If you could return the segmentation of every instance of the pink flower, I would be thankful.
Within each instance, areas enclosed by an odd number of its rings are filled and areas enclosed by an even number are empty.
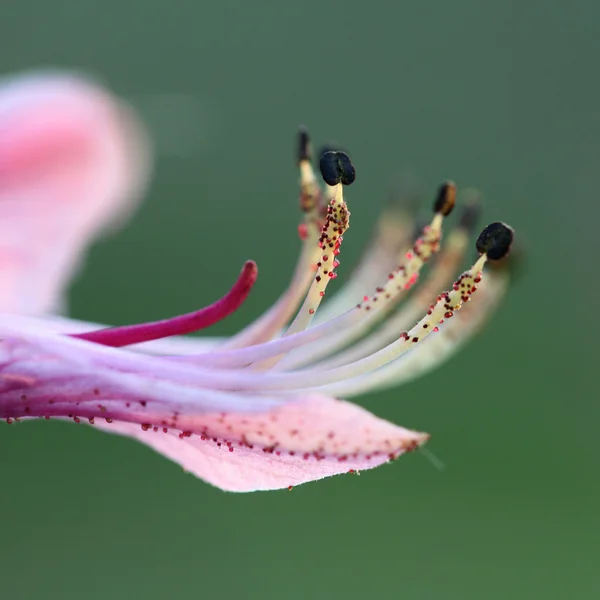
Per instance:
[[[144,191],[151,158],[146,134],[130,108],[99,87],[73,74],[31,74],[6,81],[0,89],[0,310],[0,416],[10,423],[28,418],[65,418],[136,438],[212,484],[226,490],[243,491],[283,488],[332,475],[372,468],[419,447],[429,436],[388,423],[354,404],[338,399],[404,382],[438,365],[474,334],[503,297],[509,280],[505,269],[482,270],[487,261],[503,262],[512,241],[512,229],[498,222],[486,227],[476,243],[480,258],[452,284],[451,276],[463,260],[477,207],[468,201],[459,222],[441,250],[442,225],[454,206],[457,188],[450,181],[442,185],[435,200],[433,220],[410,242],[414,224],[402,204],[390,203],[381,217],[376,235],[352,279],[320,310],[328,285],[335,279],[341,246],[350,218],[343,187],[354,182],[355,170],[346,153],[328,151],[321,156],[320,169],[326,184],[323,190],[312,169],[308,136],[303,130],[299,138],[300,204],[305,218],[300,226],[301,251],[291,282],[278,301],[260,318],[229,340],[181,337],[223,319],[242,304],[257,277],[257,266],[249,260],[231,290],[209,307],[179,317],[127,327],[107,328],[44,314],[60,308],[62,291],[82,259],[86,246],[109,225],[125,215]],[[423,266],[433,259],[425,284],[413,290]]]

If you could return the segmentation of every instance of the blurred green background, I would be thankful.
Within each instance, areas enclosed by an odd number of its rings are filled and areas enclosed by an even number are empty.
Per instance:
[[[318,142],[337,138],[351,153],[359,175],[350,197],[353,220],[346,241],[339,282],[360,254],[395,174],[408,167],[418,173],[428,194],[447,177],[485,191],[487,221],[503,219],[514,225],[527,250],[527,269],[491,326],[452,363],[407,387],[359,399],[370,410],[393,421],[432,432],[431,450],[448,465],[439,473],[418,453],[359,477],[340,477],[282,492],[235,495],[213,489],[140,444],[71,424],[0,425],[0,598],[11,599],[313,598],[512,599],[600,597],[598,394],[593,369],[598,360],[597,281],[598,159],[600,155],[599,4],[591,0],[570,2],[390,1],[219,2],[134,0],[4,0],[0,28],[0,69],[4,73],[42,65],[79,67],[99,76],[138,107],[157,137],[158,155],[155,179],[144,208],[127,230],[95,247],[71,297],[75,317],[118,323],[160,318],[210,302],[227,287],[245,258],[257,259],[262,273],[258,285],[244,309],[214,330],[229,334],[260,313],[284,287],[297,250],[296,172],[292,155],[296,125],[306,123]],[[217,234],[226,226],[232,243],[221,253],[225,269],[216,272],[209,261]],[[471,395],[459,391],[467,377],[474,383]]]

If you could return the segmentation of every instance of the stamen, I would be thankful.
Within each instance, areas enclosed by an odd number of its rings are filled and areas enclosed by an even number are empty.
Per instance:
[[[419,287],[407,303],[401,309],[388,319],[377,329],[363,340],[344,351],[314,365],[319,370],[327,369],[356,360],[369,355],[390,343],[396,338],[397,331],[405,329],[415,322],[437,292],[450,284],[453,275],[459,268],[463,260],[467,247],[469,238],[476,223],[479,211],[479,204],[473,196],[467,205],[463,207],[459,222],[459,226],[450,233],[444,248],[440,252],[425,282]]]
[[[341,380],[374,370],[398,358],[425,338],[432,332],[436,331],[437,326],[453,316],[455,311],[459,310],[464,302],[467,302],[476,290],[476,285],[480,280],[480,274],[487,258],[484,254],[475,264],[470,271],[465,272],[455,283],[452,290],[439,296],[437,302],[431,306],[427,314],[410,330],[401,334],[400,339],[375,353],[358,361],[352,362],[327,371],[312,371],[310,375],[311,387],[319,385],[319,380],[328,379],[332,382]],[[306,373],[300,371],[292,375],[297,375],[306,377]],[[291,373],[288,377],[292,377]]]
[[[339,264],[337,258],[344,234],[348,227],[350,214],[343,197],[343,186],[352,184],[355,179],[355,170],[348,155],[342,152],[327,152],[321,157],[320,162],[321,173],[327,185],[335,190],[334,195],[329,204],[318,244],[319,258],[316,263],[317,272],[306,298],[295,319],[290,326],[285,335],[290,335],[306,328],[310,323],[324,295],[329,281],[336,277],[335,269]]]
[[[487,259],[486,255],[482,255],[470,271],[465,272],[455,283],[451,290],[440,295],[436,303],[431,306],[427,314],[410,330],[401,334],[398,340],[375,353],[358,361],[352,362],[327,371],[316,371],[310,368],[308,371],[280,372],[264,375],[249,371],[244,372],[229,370],[225,372],[214,370],[207,373],[211,379],[210,384],[218,389],[269,390],[282,390],[311,389],[352,378],[379,368],[403,355],[437,329],[438,325],[451,318],[464,302],[468,301],[476,290],[476,286],[480,279],[480,273]]]
[[[179,364],[167,357],[142,356],[132,352],[120,352],[118,360],[121,367],[129,371],[128,379],[133,382],[135,373],[152,371],[157,377],[164,378],[166,384],[175,377],[180,385],[196,385],[201,381],[203,386],[222,391],[230,390],[263,392],[270,390],[306,390],[351,378],[378,368],[407,352],[434,330],[434,325],[450,317],[474,292],[474,288],[487,257],[483,255],[475,264],[472,270],[463,274],[450,291],[442,294],[424,318],[408,332],[401,334],[400,339],[377,353],[359,361],[327,371],[300,371],[284,373],[261,373],[251,370],[202,368],[203,366]],[[86,344],[80,347],[80,352],[70,358],[77,362],[69,366],[70,370],[77,364],[83,369],[89,368],[92,352],[94,364],[99,368],[113,364],[115,348]],[[52,340],[40,334],[36,342],[41,349],[46,344],[52,344]],[[73,338],[72,343],[82,343]]]
[[[398,265],[399,257],[404,255],[411,247],[415,229],[414,225],[417,199],[414,191],[405,183],[402,190],[395,191],[382,211],[376,224],[372,239],[367,245],[368,251],[363,253],[363,257],[346,283],[320,309],[316,317],[316,322],[322,323],[340,315],[355,306],[363,298],[365,290],[373,289]]]
[[[311,163],[311,144],[308,132],[305,128],[300,128],[298,135],[298,164],[300,171],[300,207],[304,216],[303,221],[299,227],[299,234],[303,245],[291,280],[287,288],[274,305],[260,317],[237,334],[231,337],[222,347],[226,349],[241,348],[268,341],[280,331],[290,319],[305,296],[314,276],[312,268],[318,257],[317,241],[322,225],[322,193]]]
[[[411,251],[406,253],[403,264],[399,265],[388,277],[386,284],[378,289],[371,298],[365,298],[358,308],[363,312],[359,323],[350,328],[341,329],[324,339],[315,347],[306,347],[287,356],[278,365],[278,369],[293,369],[321,359],[339,350],[362,336],[393,307],[416,282],[422,268],[439,249],[441,239],[443,218],[451,213],[456,197],[456,185],[450,181],[440,186],[434,205],[434,217],[430,225],[424,228],[422,234],[415,242]]]
[[[400,360],[388,364],[379,369],[354,378],[318,388],[319,392],[350,397],[369,391],[381,390],[409,382],[434,369],[445,362],[478,332],[499,306],[508,289],[510,279],[515,267],[513,258],[508,259],[508,252],[512,238],[512,229],[501,223],[501,232],[508,244],[502,251],[495,253],[500,258],[493,261],[486,277],[478,287],[478,302],[470,303],[451,320],[439,327],[439,332]],[[487,227],[483,232],[489,235],[491,231]]]
[[[377,312],[373,307],[382,308],[389,302],[393,302],[395,297],[404,293],[410,279],[421,266],[424,258],[428,258],[434,250],[438,248],[442,221],[444,217],[440,214],[436,214],[430,226],[425,228],[424,235],[415,242],[415,249],[405,258],[406,262],[388,276],[388,280],[383,288],[379,288],[373,296],[344,314],[318,326],[300,331],[266,343],[241,348],[217,350],[209,353],[192,356],[174,357],[175,360],[213,367],[234,368],[262,362],[277,357],[281,362],[281,368],[287,367],[289,362],[307,354],[291,358],[280,356],[296,349],[318,341],[317,349],[312,346],[308,355],[312,357],[312,353],[316,351],[331,338],[336,345],[340,332],[352,332],[362,320]],[[270,361],[260,367],[271,366],[275,363]],[[372,308],[366,310],[365,305]],[[301,309],[299,317],[303,314]]]
[[[375,353],[362,359],[327,371],[303,370],[294,372],[259,374],[255,372],[229,369],[225,371],[203,369],[203,377],[207,377],[207,384],[219,389],[262,390],[310,390],[333,383],[356,377],[364,373],[375,370],[398,358],[424,340],[433,332],[437,332],[441,324],[453,317],[455,312],[474,294],[481,279],[481,272],[488,258],[487,254],[482,254],[470,270],[462,274],[449,291],[439,295],[436,303],[431,305],[426,315],[410,330],[401,334],[398,340]],[[508,226],[501,224],[492,224],[480,236],[487,240],[486,245],[498,260],[508,253],[513,232]]]
[[[226,295],[207,307],[187,314],[168,319],[147,323],[118,327],[107,328],[95,331],[79,334],[73,334],[72,337],[82,339],[106,346],[119,347],[150,341],[166,337],[192,333],[208,327],[224,319],[240,307],[247,297],[257,278],[257,267],[255,262],[247,261],[244,266],[237,281]]]
[[[509,278],[507,269],[489,269],[477,292],[478,298],[476,302],[469,303],[450,320],[439,327],[439,332],[432,336],[423,344],[418,344],[417,347],[399,360],[389,363],[381,368],[354,378],[318,388],[319,392],[350,398],[365,393],[385,389],[407,383],[433,370],[447,361],[455,354],[473,337],[478,333],[497,309],[505,296],[509,286]]]
[[[305,239],[308,236],[316,240],[322,226],[321,215],[323,209],[322,192],[316,177],[312,164],[312,148],[310,138],[308,132],[305,128],[300,128],[298,136],[298,163],[301,178],[300,181],[301,190],[300,195],[300,207],[304,215],[304,227],[306,231],[301,230],[301,239]]]

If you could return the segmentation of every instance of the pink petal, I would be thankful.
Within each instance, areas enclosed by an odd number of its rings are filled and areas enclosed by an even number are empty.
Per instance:
[[[163,357],[149,356],[99,345],[47,331],[33,319],[14,316],[0,318],[0,417],[9,420],[32,417],[67,417],[78,421],[85,419],[109,430],[136,438],[183,465],[189,471],[226,490],[244,491],[283,488],[343,472],[372,468],[415,448],[427,439],[427,435],[410,431],[379,419],[358,406],[325,396],[313,394],[272,394],[214,390],[206,385],[207,371],[191,365],[181,365]],[[270,376],[267,371],[263,376],[266,382]]]
[[[74,74],[50,73],[34,73],[0,81],[0,310],[32,314],[55,310],[59,305],[63,288],[74,274],[86,246],[105,229],[128,214],[144,189],[148,178],[150,155],[147,136],[132,110],[100,87]]]
[[[254,414],[226,413],[178,419],[178,428],[167,428],[165,433],[162,428],[116,421],[110,424],[100,423],[102,429],[134,438],[183,466],[185,470],[226,491],[245,492],[286,488],[337,474],[357,472],[379,466],[415,449],[428,440],[428,435],[408,430],[381,419],[353,404],[324,396],[312,395],[300,400],[284,404],[265,413]]]

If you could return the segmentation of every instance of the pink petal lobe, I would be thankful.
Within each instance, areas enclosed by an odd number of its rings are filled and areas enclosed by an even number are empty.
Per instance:
[[[303,399],[287,403],[263,413],[249,414],[235,413],[179,418],[176,428],[152,427],[150,423],[144,426],[118,421],[109,424],[99,423],[100,427],[107,431],[131,437],[149,446],[182,466],[185,470],[226,491],[244,492],[287,488],[333,475],[371,469],[397,458],[406,452],[414,450],[428,439],[428,435],[408,430],[385,421],[350,403],[323,396],[312,395]]]
[[[120,347],[150,341],[167,337],[192,333],[208,327],[222,320],[238,309],[248,296],[256,280],[257,274],[257,265],[252,261],[247,261],[244,266],[237,281],[227,294],[212,304],[202,309],[176,317],[149,323],[120,327],[107,328],[85,333],[72,334],[73,337],[112,347]]]
[[[29,74],[0,80],[0,310],[24,314],[36,314],[56,310],[60,305],[63,290],[79,265],[87,245],[106,229],[129,214],[146,187],[150,168],[150,153],[147,135],[132,110],[101,87],[75,74],[47,72]]]
[[[222,390],[210,388],[207,377],[211,372],[192,365],[175,363],[168,358],[104,346],[56,333],[54,319],[46,320],[0,315],[0,417],[10,421],[39,417],[69,418],[78,423],[88,421],[109,431],[132,437],[152,447],[210,483],[225,490],[245,491],[283,488],[341,473],[373,468],[416,448],[429,436],[393,425],[350,403],[317,394],[249,393],[234,389]]]

